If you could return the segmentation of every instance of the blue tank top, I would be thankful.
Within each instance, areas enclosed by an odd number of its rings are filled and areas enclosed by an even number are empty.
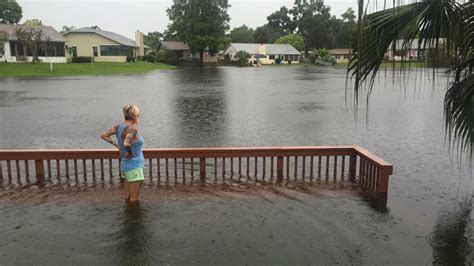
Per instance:
[[[131,149],[135,156],[130,158],[131,159],[126,159],[126,154],[128,153],[124,145],[122,137],[123,130],[128,126],[124,124],[120,124],[117,131],[117,140],[119,147],[121,158],[121,171],[124,172],[135,169],[140,167],[144,168],[144,157],[142,152],[142,148],[144,141],[141,135],[137,132],[138,138],[138,142],[131,142]]]

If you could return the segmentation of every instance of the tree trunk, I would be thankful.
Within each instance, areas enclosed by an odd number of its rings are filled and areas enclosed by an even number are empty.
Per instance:
[[[308,42],[305,38],[305,49],[304,47],[305,51],[304,49],[305,58],[308,58],[309,54],[309,40]]]
[[[200,65],[203,66],[204,64],[204,50],[200,50],[199,54],[200,58]]]

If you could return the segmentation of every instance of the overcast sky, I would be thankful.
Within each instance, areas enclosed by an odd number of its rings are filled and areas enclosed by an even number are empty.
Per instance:
[[[65,25],[79,27],[98,25],[100,28],[118,33],[130,38],[134,39],[134,32],[139,30],[145,33],[153,31],[163,31],[169,22],[165,9],[171,6],[172,0],[111,1],[73,0],[51,0],[47,1],[39,0],[17,0],[23,9],[23,21],[27,19],[38,18],[46,25],[52,26],[59,31]],[[230,24],[231,28],[240,26],[244,24],[254,28],[264,24],[268,15],[277,10],[282,6],[292,7],[294,0],[258,0],[254,1],[246,0],[229,0],[232,7],[228,11],[231,18]],[[350,7],[357,11],[357,0],[326,0],[325,4],[331,6],[331,14],[338,17]]]

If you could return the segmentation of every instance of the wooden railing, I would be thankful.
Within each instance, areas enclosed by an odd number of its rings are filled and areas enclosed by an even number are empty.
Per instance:
[[[147,181],[159,183],[170,182],[186,184],[198,181],[203,183],[208,182],[228,182],[232,181],[276,183],[295,181],[311,183],[315,181],[334,182],[348,181],[357,183],[366,191],[382,199],[387,197],[388,183],[389,177],[392,173],[392,165],[362,148],[355,146],[315,146],[317,147],[219,148],[165,149],[144,149],[145,163],[145,170]],[[8,177],[8,182],[13,182],[15,178],[20,183],[24,180],[41,184],[48,178],[81,178],[85,180],[98,178],[113,180],[118,180],[120,175],[119,151],[115,150],[100,150],[82,149],[80,150],[0,150],[0,180],[2,184]]]

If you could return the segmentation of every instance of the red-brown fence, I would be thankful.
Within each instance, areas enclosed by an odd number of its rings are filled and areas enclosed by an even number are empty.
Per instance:
[[[386,198],[387,194],[389,177],[392,173],[392,165],[362,148],[355,146],[318,146],[314,147],[279,147],[237,148],[203,148],[181,149],[144,149],[145,163],[145,172],[149,181],[158,182],[190,183],[195,181],[204,182],[223,182],[235,180],[244,181],[280,183],[286,181],[294,181],[312,182],[316,180],[330,182],[349,181],[358,183],[363,189],[380,198]],[[120,176],[120,168],[119,151],[113,150],[80,149],[82,150],[0,150],[0,181],[16,179],[20,182],[22,178],[29,182],[43,183],[46,178],[82,178],[86,180],[99,178],[116,179]]]

